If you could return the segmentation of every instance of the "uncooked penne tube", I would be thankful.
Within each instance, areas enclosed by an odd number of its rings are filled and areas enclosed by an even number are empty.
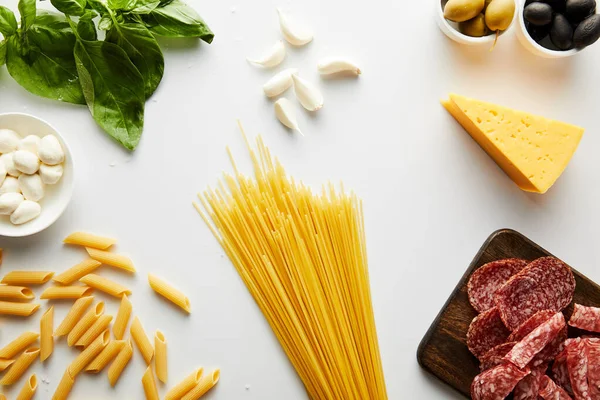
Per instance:
[[[54,274],[54,272],[48,271],[11,271],[1,279],[0,283],[8,285],[26,286],[35,285],[39,285],[44,284],[50,280]]]
[[[110,332],[106,329],[99,337],[94,340],[94,342],[79,354],[73,361],[68,368],[69,371],[72,377],[76,377],[82,370],[86,368],[89,363],[107,346],[110,339]]]
[[[0,299],[19,300],[30,300],[36,297],[30,288],[19,286],[14,286],[0,285]]]
[[[73,377],[70,372],[68,367],[64,373],[62,378],[51,400],[66,400],[68,397],[71,391],[75,381],[74,377]]]
[[[152,359],[154,354],[154,350],[150,341],[144,330],[138,317],[136,316],[133,321],[130,328],[130,333],[135,343],[147,364],[149,365]]]
[[[29,348],[22,353],[15,361],[10,368],[9,368],[0,381],[0,385],[11,385],[18,381],[28,368],[35,360],[38,356],[40,352],[40,348]]]
[[[210,373],[201,378],[200,382],[190,391],[183,396],[180,400],[196,400],[203,396],[207,392],[217,384],[220,378],[220,369],[215,369]]]
[[[33,314],[39,309],[40,305],[32,303],[21,303],[0,301],[0,315],[9,315],[27,317]]]
[[[157,378],[162,382],[165,383],[167,382],[168,374],[167,351],[167,343],[163,333],[159,330],[157,330],[154,337],[155,341],[155,370]]]
[[[85,371],[91,373],[98,373],[103,370],[108,363],[116,357],[123,348],[125,346],[126,342],[122,340],[114,340],[109,343],[99,355],[86,367]]]
[[[146,400],[160,400],[159,397],[155,379],[152,372],[152,367],[150,364],[146,370],[142,378],[142,383],[145,395]]]
[[[93,289],[89,287],[85,286],[54,286],[48,288],[44,290],[39,299],[53,300],[54,299],[77,299],[88,296],[92,293]]]
[[[84,232],[74,232],[65,238],[63,242],[66,244],[70,244],[93,248],[103,250],[107,249],[116,243],[116,239],[111,238],[92,234]]]
[[[53,277],[53,281],[63,285],[68,285],[78,280],[84,276],[96,270],[101,264],[98,260],[88,259],[72,267],[60,274]]]
[[[38,383],[37,382],[37,378],[35,374],[33,374],[25,383],[18,395],[17,394],[16,400],[31,400],[35,393],[37,388]]]
[[[90,257],[104,264],[119,268],[132,273],[135,273],[136,271],[132,261],[127,257],[119,254],[113,253],[106,251],[94,249],[88,247],[86,249]]]
[[[54,336],[58,337],[66,335],[69,333],[81,318],[87,309],[92,303],[95,297],[91,296],[87,296],[79,299],[75,302],[68,313],[54,333]]]
[[[132,310],[132,305],[127,296],[128,295],[123,295],[121,301],[113,327],[113,333],[116,339],[119,340],[123,339],[126,329]]]
[[[120,377],[122,372],[129,362],[133,354],[133,349],[131,339],[125,343],[125,345],[118,354],[114,361],[112,363],[108,370],[108,375],[109,381],[111,386],[114,387]]]
[[[10,359],[0,359],[0,372],[1,372],[5,370],[14,363],[14,360]]]
[[[69,346],[73,346],[104,312],[104,302],[99,302],[82,317],[68,334],[67,342]]]
[[[180,399],[187,393],[191,390],[200,382],[203,372],[203,368],[201,367],[194,371],[171,389],[167,393],[164,400],[176,400]]]
[[[101,276],[94,274],[88,274],[80,279],[80,283],[81,282],[91,287],[104,292],[115,297],[119,298],[123,295],[130,295],[131,291],[127,288],[115,282]]]
[[[53,325],[54,313],[54,309],[52,305],[43,315],[40,321],[40,359],[43,363],[52,353],[54,348]]]
[[[108,328],[113,318],[111,315],[106,315],[106,314],[99,317],[94,323],[75,344],[77,347],[81,347],[85,348],[91,344],[102,332]]]
[[[148,274],[148,280],[149,284],[153,290],[157,293],[170,301],[188,313],[192,312],[191,311],[190,302],[188,298],[182,292],[175,288],[170,285],[163,280],[152,274]]]
[[[38,338],[40,334],[33,332],[24,332],[19,336],[0,350],[0,358],[5,359],[11,359],[19,353],[28,347],[35,342]]]

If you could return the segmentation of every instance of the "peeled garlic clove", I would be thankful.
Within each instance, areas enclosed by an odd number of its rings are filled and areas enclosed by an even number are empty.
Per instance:
[[[49,166],[45,164],[41,164],[39,171],[39,174],[43,183],[51,185],[56,184],[61,178],[64,172],[64,168],[63,168],[62,164],[57,165],[53,166]]]
[[[286,41],[295,46],[301,46],[306,44],[313,40],[313,33],[307,28],[298,24],[290,20],[278,7],[277,11],[279,16],[280,28]]]
[[[19,186],[23,195],[24,195],[25,199],[37,202],[43,198],[45,194],[45,189],[41,177],[37,174],[32,175],[22,174],[18,179]]]
[[[38,147],[41,140],[42,139],[38,136],[34,135],[29,135],[20,141],[17,148],[19,150],[23,150],[31,152],[37,155]]]
[[[297,98],[304,108],[310,111],[317,111],[322,108],[323,104],[323,97],[320,91],[316,86],[309,82],[301,78],[294,74],[292,77],[295,92]]]
[[[23,173],[28,174],[33,174],[37,172],[40,165],[40,161],[36,154],[30,152],[25,150],[18,150],[13,153],[13,159],[15,168]]]
[[[280,72],[275,75],[268,81],[263,85],[263,89],[267,97],[274,97],[279,95],[284,92],[291,87],[293,83],[292,75],[299,73],[296,68],[290,68]]]
[[[18,207],[24,200],[23,194],[18,193],[7,193],[0,195],[0,215],[11,215]]]
[[[319,62],[317,66],[318,70],[321,75],[327,75],[343,73],[347,73],[355,75],[360,75],[361,71],[359,67],[347,60],[341,59],[331,58]]]
[[[17,177],[22,174],[21,173],[15,166],[13,157],[14,153],[10,152],[12,153],[7,153],[0,156],[0,161],[3,163],[8,175],[15,177]]]
[[[53,135],[47,135],[41,139],[38,149],[38,155],[40,160],[44,163],[48,165],[56,165],[62,163],[64,160],[64,151],[57,138]]]
[[[0,187],[0,195],[2,195],[6,193],[19,193],[21,192],[17,178],[8,175]]]
[[[279,40],[268,53],[264,55],[261,59],[254,59],[246,58],[249,62],[260,65],[264,67],[269,68],[274,67],[280,64],[284,59],[286,55],[285,45],[284,47],[283,41]]]
[[[19,142],[21,139],[19,135],[14,131],[10,129],[0,129],[0,153],[6,153],[11,152],[17,149]]]
[[[293,130],[297,131],[304,136],[300,130],[297,122],[296,117],[292,103],[286,98],[281,98],[275,102],[274,109],[275,107],[275,113],[279,121],[285,126]]]
[[[10,217],[11,222],[16,225],[23,224],[32,220],[36,218],[40,215],[41,211],[41,206],[37,203],[33,201],[28,200],[24,200],[17,208]]]

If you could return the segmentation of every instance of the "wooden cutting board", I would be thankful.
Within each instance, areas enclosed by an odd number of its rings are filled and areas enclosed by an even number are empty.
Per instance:
[[[471,321],[477,314],[468,301],[467,288],[467,283],[470,276],[476,269],[491,261],[507,258],[520,258],[531,260],[551,254],[518,232],[507,229],[494,232],[485,242],[423,338],[418,349],[417,356],[419,364],[426,370],[468,398],[470,398],[470,386],[473,379],[479,372],[479,362],[469,351],[466,344],[466,334]],[[600,307],[600,286],[573,269],[576,281],[576,288],[574,298],[574,302],[584,305]],[[579,336],[581,332],[569,326],[569,337]],[[565,316],[569,317],[572,312],[572,303],[565,311]]]

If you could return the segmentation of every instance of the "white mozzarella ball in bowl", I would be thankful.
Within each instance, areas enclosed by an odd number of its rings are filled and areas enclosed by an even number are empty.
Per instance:
[[[0,215],[11,215],[24,200],[24,196],[19,193],[6,193],[1,195],[0,196]]]
[[[40,161],[36,154],[25,150],[18,150],[13,153],[13,160],[15,168],[22,173],[31,175],[36,173],[39,169],[40,165]]]
[[[14,130],[8,129],[0,129],[0,153],[8,153],[16,150],[21,139],[21,138]]]
[[[10,176],[7,176],[4,181],[0,187],[0,195],[7,193],[20,193],[21,191],[19,185],[18,179],[14,177]]]
[[[38,149],[38,156],[42,162],[48,165],[56,165],[62,163],[64,160],[64,152],[60,143],[56,137],[52,135],[47,135],[41,139]]]
[[[38,136],[34,135],[29,135],[21,140],[18,145],[17,150],[23,150],[28,151],[37,155],[39,144],[41,140],[42,139]]]
[[[29,200],[38,202],[44,197],[45,193],[45,188],[40,175],[36,174],[31,175],[23,174],[18,178],[19,187],[26,200]]]
[[[64,171],[63,165],[61,164],[51,166],[44,164],[40,164],[39,174],[44,184],[53,185],[59,181],[63,175]]]
[[[22,173],[15,167],[14,160],[14,154],[15,153],[11,152],[10,153],[6,153],[1,156],[0,155],[0,160],[4,165],[8,175],[15,177],[17,177]]]
[[[39,216],[41,212],[41,206],[36,202],[28,200],[23,200],[25,201],[21,202],[14,212],[10,215],[10,221],[15,225],[20,225],[31,221]]]

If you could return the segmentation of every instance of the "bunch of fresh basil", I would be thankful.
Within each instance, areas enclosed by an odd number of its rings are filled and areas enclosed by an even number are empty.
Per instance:
[[[0,43],[0,66],[6,64],[9,73],[20,85],[33,94],[70,103],[87,105],[95,121],[111,136],[129,150],[133,150],[139,142],[143,127],[145,101],[151,96],[161,82],[164,68],[164,57],[154,35],[173,37],[197,37],[211,44],[214,35],[199,15],[191,8],[179,0],[51,0],[52,5],[64,15],[36,9],[36,0],[20,0],[18,4],[20,19],[19,25],[13,12],[4,6],[0,6],[0,32],[5,37]],[[105,40],[98,40],[97,28],[106,31]],[[95,17],[100,17],[96,28]]]

